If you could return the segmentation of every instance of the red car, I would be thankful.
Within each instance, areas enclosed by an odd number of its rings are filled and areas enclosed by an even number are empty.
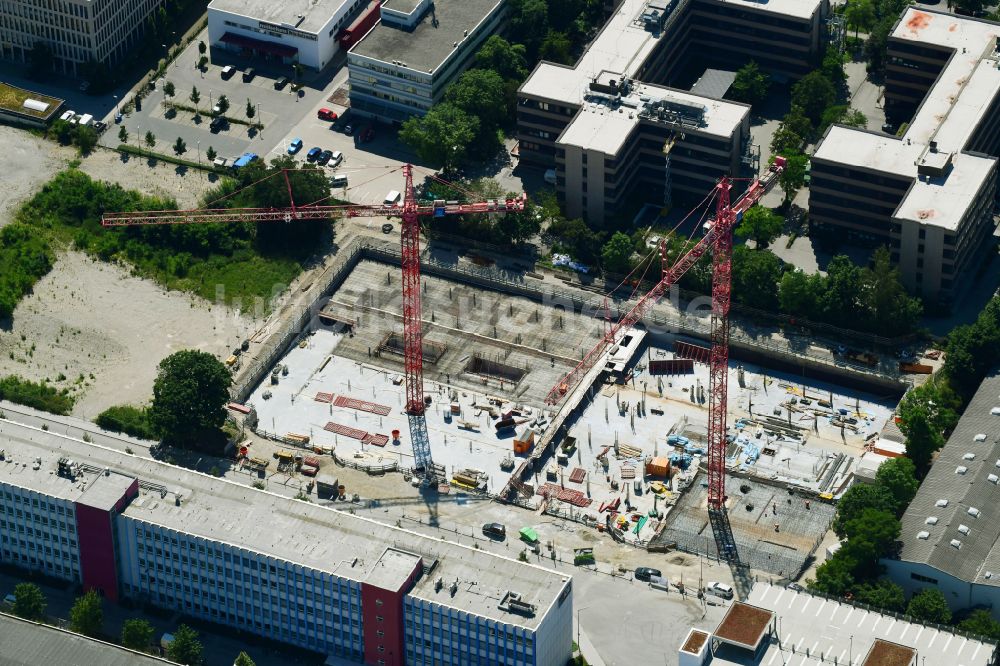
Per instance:
[[[327,108],[321,108],[317,113],[317,117],[322,120],[333,121],[337,119],[337,114],[331,110]]]

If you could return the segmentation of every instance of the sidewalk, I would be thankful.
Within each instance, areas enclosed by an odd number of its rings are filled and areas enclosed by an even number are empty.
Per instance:
[[[581,654],[590,666],[605,666],[605,663],[597,650],[593,645],[586,633],[578,628],[578,645]]]

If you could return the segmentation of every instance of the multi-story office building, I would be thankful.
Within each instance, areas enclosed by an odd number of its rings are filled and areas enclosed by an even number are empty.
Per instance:
[[[314,70],[320,70],[330,63],[340,48],[338,40],[342,32],[366,12],[377,12],[377,6],[366,0],[326,0],[286,2],[272,2],[268,0],[212,0],[208,7],[209,42],[213,48],[287,64],[295,62]]]
[[[809,71],[821,54],[821,39],[829,9],[828,0],[753,2],[745,0],[622,0],[606,24],[574,67],[541,62],[519,90],[518,131],[520,160],[556,169],[556,188],[570,216],[581,216],[598,225],[621,208],[624,200],[638,197],[643,202],[669,203],[674,196],[700,199],[721,175],[737,175],[744,164],[750,166],[749,106],[720,100],[728,86],[696,85],[690,92],[668,87],[694,64],[703,66],[722,62],[729,70],[752,58],[779,78],[793,79]]]
[[[571,655],[572,595],[570,576],[385,525],[308,502],[291,499],[151,460],[126,454],[25,426],[3,423],[0,432],[6,451],[0,464],[0,561],[73,581],[115,600],[126,597],[312,650],[377,665],[461,664],[562,666]]]
[[[0,46],[4,58],[28,63],[31,50],[39,42],[46,44],[52,49],[57,67],[62,73],[77,74],[80,66],[92,61],[113,65],[121,60],[143,35],[147,17],[164,4],[164,0],[4,0],[0,5]]]
[[[351,108],[354,113],[398,124],[412,116],[424,114],[441,99],[448,84],[471,65],[478,47],[493,34],[502,29],[506,7],[505,0],[386,0],[381,7],[381,20],[348,54]]]
[[[894,28],[889,39],[885,99],[887,115],[898,120],[910,119],[900,137],[834,125],[819,145],[812,160],[809,210],[811,226],[817,231],[864,243],[887,245],[907,287],[928,299],[947,303],[962,290],[962,280],[975,270],[992,243],[994,200],[996,195],[997,158],[1000,153],[1000,56],[996,49],[998,26],[994,23],[909,7]]]

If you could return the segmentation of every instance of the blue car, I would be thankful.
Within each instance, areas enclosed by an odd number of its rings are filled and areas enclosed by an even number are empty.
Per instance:
[[[288,154],[294,154],[302,149],[303,145],[301,138],[293,138],[289,144],[287,150]]]
[[[318,147],[312,147],[307,154],[307,161],[315,161],[319,156],[322,153],[322,149]]]

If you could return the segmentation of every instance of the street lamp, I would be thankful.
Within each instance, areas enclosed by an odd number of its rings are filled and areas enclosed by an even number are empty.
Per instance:
[[[576,614],[577,618],[577,646],[582,650],[580,647],[581,640],[581,631],[580,616],[583,611],[588,609],[593,606],[588,606],[576,610]]]
[[[200,140],[196,142],[197,146],[198,156],[198,160],[199,166],[201,166],[200,151]]]
[[[116,116],[120,114],[119,105],[119,100],[118,95],[113,95],[114,100],[115,98],[116,108]]]

